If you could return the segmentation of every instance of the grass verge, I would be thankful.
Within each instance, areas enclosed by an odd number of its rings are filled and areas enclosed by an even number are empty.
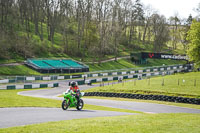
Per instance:
[[[17,95],[18,92],[23,91],[29,91],[27,90],[0,90],[0,107],[60,107],[61,102],[59,100],[55,100],[42,98],[37,98],[25,96]]]
[[[107,70],[124,69],[132,68],[147,67],[158,66],[162,66],[163,64],[168,65],[180,64],[184,64],[187,62],[183,61],[172,60],[156,59],[148,59],[148,64],[137,65],[133,64],[133,62],[129,59],[122,59],[115,61],[111,61],[103,63],[102,63],[99,65],[98,63],[94,64],[86,64],[89,65],[90,69],[90,71],[94,71]]]
[[[180,74],[164,76],[164,77],[158,76],[160,77],[154,77],[150,79],[139,80],[130,82],[126,82],[118,84],[113,84],[115,85],[110,84],[109,86],[100,87],[92,88],[84,91],[87,92],[106,92],[125,93],[145,94],[150,95],[148,94],[157,95],[163,95],[176,96],[189,97],[196,98],[200,98],[200,72],[192,72],[190,73]]]
[[[200,115],[198,114],[179,114],[175,113],[177,114],[147,114],[127,116],[104,117],[96,118],[81,119],[65,121],[53,122],[44,123],[18,127],[9,128],[5,129],[0,129],[0,133],[11,133],[15,132],[16,133],[38,132],[53,133],[73,133],[77,132],[82,133],[122,133],[122,132],[127,133],[135,132],[140,133],[168,133],[175,132],[184,133],[193,132],[195,133],[200,132]]]
[[[200,105],[189,104],[183,103],[166,102],[162,101],[148,100],[131,99],[126,98],[122,98],[108,97],[104,97],[90,96],[86,96],[83,98],[96,99],[101,99],[112,100],[121,101],[125,101],[140,102],[154,103],[161,104],[170,105],[182,107],[197,109],[200,109]]]

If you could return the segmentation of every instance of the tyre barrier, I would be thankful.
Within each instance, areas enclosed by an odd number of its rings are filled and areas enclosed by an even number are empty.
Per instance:
[[[178,97],[174,96],[158,95],[149,95],[137,94],[123,93],[119,93],[103,92],[87,92],[86,91],[85,96],[94,96],[109,97],[126,98],[132,99],[136,99],[151,100],[163,101],[170,102],[182,103],[195,104],[200,105],[200,99],[198,98],[194,98]]]

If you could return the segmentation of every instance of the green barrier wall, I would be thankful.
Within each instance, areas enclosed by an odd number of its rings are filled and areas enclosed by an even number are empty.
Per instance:
[[[32,89],[32,85],[24,85],[24,89]]]
[[[60,85],[58,83],[54,83],[53,86],[54,87],[58,87]]]
[[[47,88],[48,86],[48,84],[40,84],[40,88]]]
[[[9,85],[11,86],[7,86],[7,90],[17,89],[16,88],[16,86],[14,85]]]

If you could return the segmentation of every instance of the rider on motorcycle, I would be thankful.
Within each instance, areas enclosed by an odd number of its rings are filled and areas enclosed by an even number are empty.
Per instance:
[[[77,95],[75,95],[78,101],[79,101],[80,90],[76,82],[74,81],[73,81],[69,84],[71,85],[70,90],[71,90]]]

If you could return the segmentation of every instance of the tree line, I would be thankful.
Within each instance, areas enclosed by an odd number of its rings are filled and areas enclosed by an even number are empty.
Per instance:
[[[152,47],[152,50],[156,52],[162,52],[165,47],[169,44],[172,46],[171,49],[177,49],[177,44],[181,43],[186,50],[188,42],[186,38],[192,22],[192,16],[189,16],[184,25],[182,23],[178,15],[174,15],[167,20],[164,16],[157,13],[154,9],[149,6],[145,6],[138,0],[0,0],[0,53],[1,51],[0,58],[11,58],[17,55],[27,58],[33,57],[42,56],[42,53],[63,53],[72,56],[77,56],[83,59],[88,56],[92,56],[100,61],[107,55],[111,54],[116,57],[119,56],[119,51],[121,46],[134,50],[140,50],[147,49]]]

